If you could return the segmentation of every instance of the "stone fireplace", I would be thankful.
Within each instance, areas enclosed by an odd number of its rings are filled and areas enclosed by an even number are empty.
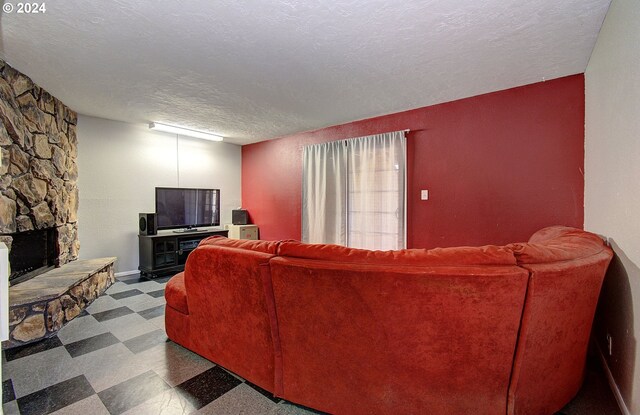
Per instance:
[[[9,249],[10,278],[9,299],[9,340],[3,343],[3,348],[17,346],[52,336],[66,323],[79,315],[83,309],[106,290],[115,280],[113,269],[114,257],[77,261],[79,248],[77,216],[78,207],[76,113],[31,80],[0,59],[0,242],[4,242]]]
[[[77,234],[78,189],[77,146],[76,132],[77,114],[8,64],[0,60],[0,150],[1,154],[0,175],[0,239],[9,247],[12,258],[12,240],[20,241],[26,238],[39,247],[43,246],[41,240],[34,242],[38,233],[40,238],[48,236],[56,239],[46,242],[55,256],[52,260],[44,258],[54,266],[59,266],[78,258],[79,244]],[[21,249],[24,243],[18,243],[17,249]],[[11,261],[12,273],[16,263]]]

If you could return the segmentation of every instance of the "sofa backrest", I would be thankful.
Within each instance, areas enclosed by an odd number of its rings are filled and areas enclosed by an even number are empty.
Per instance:
[[[331,413],[356,414],[381,413],[416,413],[443,414],[460,413],[489,414],[504,413],[512,363],[526,290],[528,272],[514,265],[472,266],[419,266],[416,252],[372,253],[282,243],[279,255],[270,260],[283,360],[281,368],[284,398]],[[426,261],[444,262],[443,257],[433,258],[426,253]],[[496,250],[500,262],[503,255],[502,250]],[[335,256],[335,249],[348,254]],[[487,255],[495,254],[492,247]]]
[[[242,247],[234,246],[234,240],[223,239],[204,241],[189,255],[185,269],[184,280],[187,297],[191,330],[191,347],[195,352],[248,379],[259,386],[270,391],[274,391],[274,378],[275,358],[273,330],[277,331],[277,326],[273,327],[271,318],[275,319],[272,300],[265,298],[265,283],[271,289],[271,280],[269,272],[269,261],[274,255],[275,249],[269,244],[237,244]]]
[[[199,243],[199,246],[213,245],[218,246],[222,246],[232,248],[242,249],[271,254],[276,254],[280,241],[250,240],[232,239],[216,235],[215,236],[211,236],[204,239]]]
[[[516,258],[519,265],[525,265],[549,263],[574,260],[587,257],[592,256],[609,249],[605,244],[602,238],[594,234],[579,229],[561,226],[546,227],[533,234],[527,243],[515,243],[507,245],[506,248],[512,250]]]
[[[529,242],[508,245],[514,252],[520,266],[529,271],[530,278],[510,387],[508,414],[520,414],[554,413],[575,396],[581,385],[591,327],[603,279],[608,265],[612,257],[612,252],[598,236],[578,229],[563,227],[544,228],[532,236]]]
[[[330,244],[309,244],[293,241],[282,241],[278,248],[278,255],[287,257],[334,261],[346,263],[381,265],[435,266],[452,265],[456,266],[473,265],[516,265],[516,259],[511,250],[504,247],[490,245],[478,247],[459,247],[427,249],[407,249],[391,251],[376,251],[353,248]]]

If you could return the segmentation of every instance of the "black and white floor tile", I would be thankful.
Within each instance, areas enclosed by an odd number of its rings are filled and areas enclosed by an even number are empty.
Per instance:
[[[207,360],[168,340],[164,330],[164,286],[170,277],[148,280],[135,275],[122,277],[102,296],[94,301],[83,313],[60,330],[58,336],[30,345],[2,352],[2,408],[5,415],[58,414],[72,415],[89,413],[93,415],[176,414],[310,415],[318,412],[283,401]],[[615,415],[619,413],[602,374],[591,370],[581,393],[561,413],[568,415],[588,414]]]

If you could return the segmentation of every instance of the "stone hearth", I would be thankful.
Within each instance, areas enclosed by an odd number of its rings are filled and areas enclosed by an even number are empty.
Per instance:
[[[66,323],[80,314],[82,310],[100,295],[115,282],[113,267],[116,257],[74,261],[35,277],[18,285],[9,288],[9,326],[10,337],[8,341],[3,343],[3,348],[9,348],[29,343],[52,336]]]

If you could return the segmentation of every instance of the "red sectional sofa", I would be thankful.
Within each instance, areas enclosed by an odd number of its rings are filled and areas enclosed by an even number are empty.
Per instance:
[[[598,236],[576,229],[558,226],[543,229],[532,236],[529,242],[500,246],[374,251],[287,241],[244,241],[215,237],[206,239],[189,256],[184,273],[174,276],[165,287],[167,337],[284,399],[333,414],[552,414],[571,400],[581,386],[591,325],[602,281],[613,253]]]

